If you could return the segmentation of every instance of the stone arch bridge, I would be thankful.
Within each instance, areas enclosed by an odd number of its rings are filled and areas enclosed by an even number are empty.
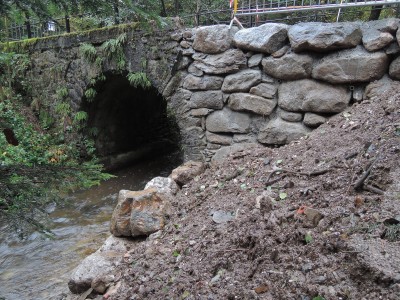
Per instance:
[[[128,25],[14,44],[21,51],[29,51],[33,63],[28,73],[31,82],[34,101],[52,103],[60,97],[68,101],[73,111],[86,111],[89,117],[89,125],[98,129],[96,144],[101,157],[113,157],[133,153],[134,157],[153,149],[167,149],[180,142],[186,159],[203,160],[218,159],[231,149],[255,144],[270,145],[283,145],[304,136],[334,115],[341,112],[354,103],[381,93],[389,85],[400,79],[399,19],[387,19],[365,23],[302,23],[291,26],[280,24],[267,24],[254,28],[240,30],[223,25],[190,29],[172,28],[161,31],[142,31]],[[144,88],[149,80],[151,88]]]

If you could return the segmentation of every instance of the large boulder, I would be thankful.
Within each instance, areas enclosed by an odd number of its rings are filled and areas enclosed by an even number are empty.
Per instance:
[[[157,189],[152,188],[141,191],[136,191],[120,190],[118,198],[118,203],[113,212],[111,220],[110,231],[115,236],[138,236],[149,235],[163,228],[165,221],[165,215],[168,214],[169,203],[162,194],[158,194]]]
[[[314,67],[312,73],[313,78],[318,79],[332,83],[345,83],[368,82],[381,78],[385,73],[388,67],[389,59],[386,53],[382,52],[378,52],[370,53],[361,46],[356,47],[358,48],[345,50],[330,54],[321,59]]]
[[[278,118],[271,121],[263,128],[260,131],[257,138],[258,141],[263,144],[274,145],[281,145],[289,143],[291,141],[296,140],[312,131],[301,123],[288,122]]]
[[[278,50],[284,46],[287,40],[287,31],[290,26],[283,24],[268,23],[260,26],[241,30],[236,33],[234,37],[234,41],[237,47],[244,50],[248,50],[258,52],[271,54]]]
[[[234,73],[247,66],[247,59],[242,50],[236,49],[231,49],[219,54],[209,55],[201,53],[195,53],[193,56],[194,62],[190,65],[206,73],[211,74],[219,74]]]
[[[389,74],[391,77],[395,79],[400,80],[400,57],[397,57],[396,59],[391,62],[389,69]]]
[[[267,57],[262,60],[262,64],[264,72],[269,75],[275,78],[287,80],[296,80],[311,77],[311,73],[313,61],[312,57],[310,55],[304,54],[289,53],[279,58],[274,58],[271,56]]]
[[[311,22],[309,23],[302,23],[296,24],[290,27],[288,34],[292,49],[296,52],[305,51],[309,50],[319,52],[325,52],[339,49],[352,48],[360,44],[362,36],[361,31],[358,24],[352,23],[329,23]]]
[[[385,75],[382,79],[375,81],[371,83],[366,86],[364,95],[364,99],[370,100],[377,99],[381,99],[383,95],[387,94],[388,93],[396,92],[400,90],[400,82],[395,80],[390,79],[389,76]]]
[[[230,93],[235,92],[245,92],[249,91],[251,87],[261,82],[261,71],[249,69],[245,69],[237,73],[226,76],[222,85],[222,91]]]
[[[239,111],[247,111],[261,115],[266,116],[270,115],[276,106],[277,102],[275,99],[269,99],[254,95],[246,93],[236,93],[230,95],[228,105],[232,110]]]
[[[207,116],[206,123],[206,129],[211,132],[216,132],[216,133],[220,132],[231,133],[246,133],[250,131],[250,126],[251,120],[248,114],[237,112],[233,111],[228,108],[225,108],[219,111],[216,111]]]
[[[345,87],[335,86],[309,79],[281,83],[279,87],[279,98],[278,102],[279,106],[285,110],[295,112],[335,113],[343,111],[349,104],[351,97],[351,91]]]
[[[383,32],[396,33],[397,29],[398,29],[400,24],[400,20],[396,18],[384,18],[386,19],[375,20],[366,22],[362,24],[362,29],[368,29],[366,28],[377,30],[381,32]]]
[[[365,48],[369,51],[376,51],[381,49],[389,45],[394,39],[393,35],[397,30],[399,26],[399,19],[390,18],[388,19],[384,19],[373,21],[366,22],[361,25],[362,32],[363,36],[362,41]]]
[[[200,77],[190,74],[185,77],[185,78],[183,82],[183,87],[184,89],[193,90],[216,90],[220,89],[223,83],[224,79],[223,77],[215,76],[204,76]]]
[[[160,177],[160,176],[154,178],[147,183],[144,189],[146,190],[147,189],[154,188],[156,189],[158,193],[163,194],[175,196],[179,189],[179,187],[175,181],[168,177]]]
[[[379,50],[389,45],[394,39],[393,35],[387,32],[381,32],[377,30],[371,29],[364,29],[363,32],[363,36],[362,41],[364,46],[367,50],[371,52]]]
[[[197,161],[189,161],[176,168],[172,171],[170,176],[177,184],[181,186],[186,184],[192,180],[192,179],[198,175],[202,174],[205,170],[205,166],[203,162]]]
[[[98,250],[84,259],[73,272],[68,283],[68,286],[71,292],[75,294],[80,294],[91,288],[91,283],[97,278],[101,278],[111,273],[122,261],[122,257],[126,252],[134,243],[134,242],[121,238],[110,236]]]
[[[189,107],[195,109],[199,108],[218,109],[222,109],[223,105],[223,94],[221,91],[217,90],[210,90],[212,91],[208,91],[194,92],[191,96],[189,103]]]
[[[231,28],[227,25],[215,25],[211,26],[201,27],[197,29],[193,44],[193,49],[204,53],[213,54],[224,52],[230,48],[233,42],[233,37],[237,30],[237,28],[233,27]]]

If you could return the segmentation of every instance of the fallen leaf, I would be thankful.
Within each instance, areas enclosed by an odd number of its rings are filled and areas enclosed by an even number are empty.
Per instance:
[[[297,210],[297,214],[303,214],[306,208],[306,206],[302,206]]]
[[[305,236],[305,242],[308,244],[312,242],[313,240],[313,239],[310,232],[307,232]]]
[[[262,285],[258,286],[258,287],[254,289],[257,294],[259,294],[264,293],[268,291],[268,287],[265,285]]]
[[[183,293],[181,298],[184,299],[188,297],[189,295],[190,297],[190,292],[186,290],[185,289],[184,293]]]
[[[280,200],[282,200],[286,199],[287,195],[287,193],[283,192],[282,191],[279,195]]]
[[[355,198],[354,202],[354,206],[357,208],[361,207],[364,203],[364,201],[362,197],[358,195]]]

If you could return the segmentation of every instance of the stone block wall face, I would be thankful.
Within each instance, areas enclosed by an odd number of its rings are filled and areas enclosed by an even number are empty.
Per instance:
[[[264,145],[283,145],[304,136],[336,114],[341,112],[353,103],[368,98],[369,85],[378,80],[385,81],[400,80],[400,40],[399,19],[387,19],[363,23],[303,23],[291,26],[280,24],[267,24],[254,28],[240,30],[223,25],[204,27],[182,31],[178,34],[179,54],[176,63],[178,71],[163,90],[170,106],[179,116],[179,123],[186,143],[190,140],[187,150],[193,154],[192,158],[203,159],[209,161],[218,151],[222,152],[227,147],[245,143],[256,143]]]
[[[303,23],[291,26],[280,24],[267,24],[254,28],[240,30],[223,25],[186,29],[172,29],[167,31],[144,34],[134,29],[126,29],[127,39],[124,49],[127,65],[119,71],[114,61],[106,61],[100,68],[85,61],[78,49],[83,42],[93,44],[100,55],[102,55],[101,44],[111,38],[115,38],[121,33],[112,29],[96,34],[85,34],[42,41],[37,43],[31,53],[32,67],[29,74],[32,82],[34,98],[56,102],[56,90],[66,86],[72,109],[76,112],[81,107],[85,92],[96,77],[104,72],[146,72],[152,84],[166,100],[169,112],[176,118],[181,134],[185,160],[209,160],[218,152],[229,146],[239,146],[245,143],[255,143],[265,145],[283,145],[308,134],[312,130],[328,120],[333,115],[341,112],[353,103],[368,98],[369,85],[376,80],[400,80],[400,33],[398,19],[387,19],[363,23]]]

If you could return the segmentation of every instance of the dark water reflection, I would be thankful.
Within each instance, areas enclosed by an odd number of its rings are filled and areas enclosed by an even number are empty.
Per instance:
[[[122,170],[114,172],[118,177],[102,183],[100,186],[76,193],[71,196],[67,204],[62,207],[58,207],[50,214],[52,231],[55,235],[55,239],[47,239],[37,233],[32,234],[22,241],[3,224],[0,225],[0,299],[13,300],[58,299],[62,293],[67,291],[67,283],[72,270],[76,267],[83,258],[97,250],[109,234],[109,220],[116,202],[118,192],[122,189],[137,190],[143,189],[146,183],[151,179],[157,176],[168,176],[173,168],[181,163],[179,154],[174,154],[142,162]]]

